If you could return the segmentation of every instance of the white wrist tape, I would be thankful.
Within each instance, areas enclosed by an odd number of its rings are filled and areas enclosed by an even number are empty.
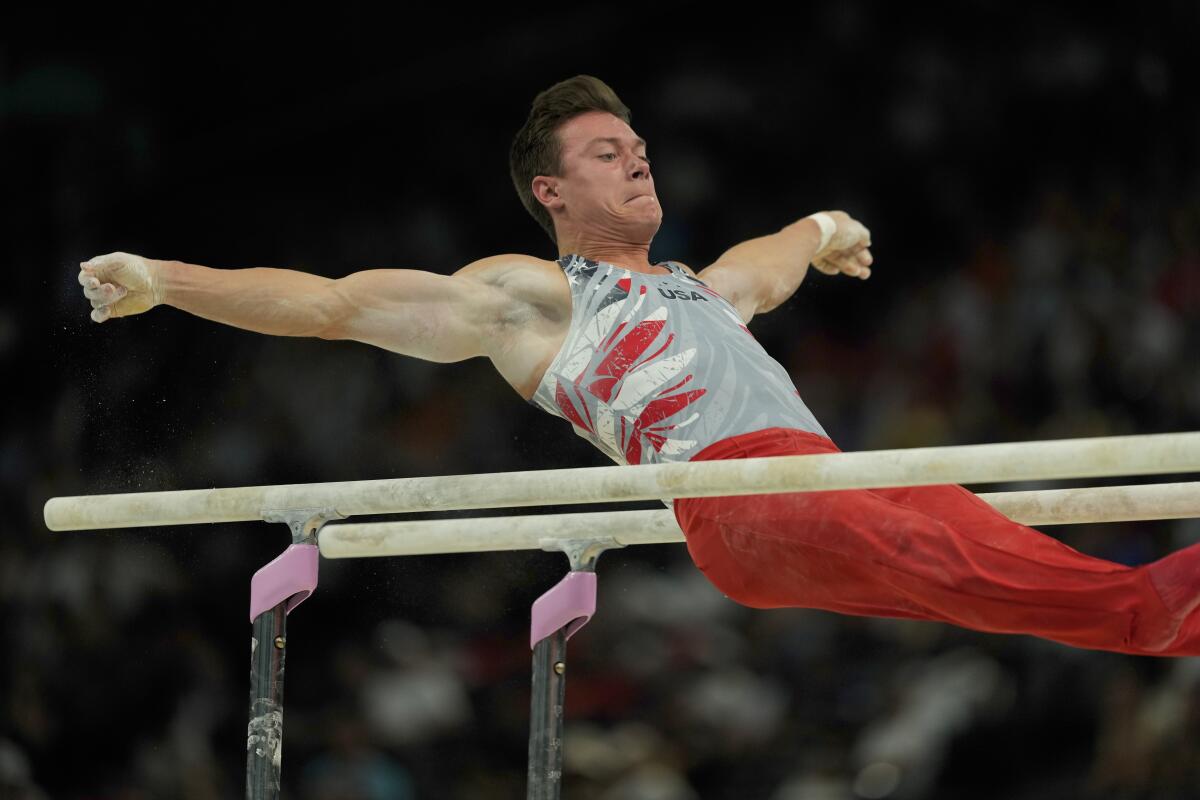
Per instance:
[[[823,212],[819,212],[808,216],[807,219],[812,219],[818,224],[821,230],[821,241],[816,253],[822,252],[828,245],[837,229],[837,224],[831,216]]]

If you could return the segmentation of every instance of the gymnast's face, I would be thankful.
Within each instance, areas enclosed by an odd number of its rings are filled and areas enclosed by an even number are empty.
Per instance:
[[[607,112],[591,111],[572,118],[557,129],[562,145],[561,176],[553,178],[538,177],[535,181],[546,181],[544,197],[552,215],[558,212],[560,229],[564,223],[576,229],[633,241],[652,238],[661,223],[662,213],[646,153],[646,143],[621,119]]]

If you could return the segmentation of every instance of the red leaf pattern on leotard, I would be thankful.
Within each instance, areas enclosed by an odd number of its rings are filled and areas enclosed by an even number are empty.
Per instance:
[[[674,276],[663,279],[639,277],[612,265],[571,254],[559,260],[572,291],[572,325],[533,399],[534,404],[569,421],[577,433],[596,445],[616,462],[632,464],[682,460],[723,436],[771,425],[821,431],[784,369],[764,352],[734,307],[715,290],[667,262]]]
[[[592,378],[584,390],[600,400],[599,412],[607,412],[607,426],[598,425],[599,420],[584,420],[561,382],[556,385],[555,400],[565,418],[619,452],[629,464],[640,464],[644,439],[660,452],[673,441],[666,433],[676,428],[677,424],[658,424],[682,411],[692,402],[706,393],[704,388],[673,394],[669,394],[694,378],[690,372],[679,379],[679,373],[692,359],[695,349],[670,357],[662,357],[674,340],[674,334],[668,334],[658,347],[651,347],[661,336],[669,311],[665,307],[656,309],[650,316],[626,330],[626,322],[619,323],[595,352],[596,368],[581,372],[572,388],[578,391],[584,378],[590,374]],[[627,420],[630,411],[638,411],[630,425]]]

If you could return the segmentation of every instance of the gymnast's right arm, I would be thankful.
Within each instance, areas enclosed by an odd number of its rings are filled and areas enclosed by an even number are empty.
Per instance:
[[[425,360],[448,363],[490,354],[514,302],[505,290],[482,279],[492,266],[502,265],[513,256],[495,256],[476,261],[451,276],[411,269],[370,269],[337,280],[293,270],[272,268],[216,269],[174,261],[156,261],[125,253],[112,253],[81,263],[79,281],[93,307],[91,317],[95,322],[140,313],[163,303],[206,319],[265,334],[355,340]]]

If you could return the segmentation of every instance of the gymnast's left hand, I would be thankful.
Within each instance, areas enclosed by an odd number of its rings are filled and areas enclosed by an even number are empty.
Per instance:
[[[845,274],[865,280],[870,277],[873,257],[869,249],[871,245],[870,231],[863,224],[843,211],[825,211],[836,222],[837,228],[824,249],[818,252],[813,258],[812,264],[817,270],[830,275]]]

